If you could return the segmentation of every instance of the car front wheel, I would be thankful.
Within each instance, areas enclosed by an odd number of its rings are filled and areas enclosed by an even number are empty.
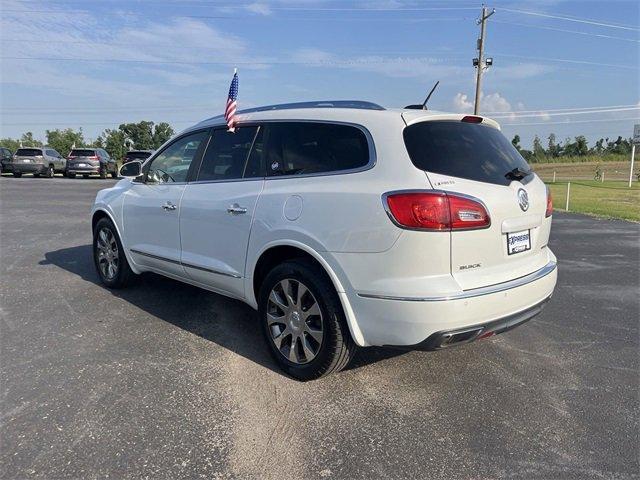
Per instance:
[[[93,236],[93,253],[95,266],[102,283],[109,288],[117,289],[127,286],[133,278],[134,274],[129,265],[125,255],[124,250],[114,225],[109,218],[102,218],[97,223],[94,229]]]
[[[301,259],[289,261],[275,267],[267,276],[260,289],[259,298],[259,314],[264,336],[273,357],[286,372],[295,378],[306,381],[322,377],[345,368],[355,353],[356,346],[351,337],[339,298],[329,278],[319,266],[308,260]]]

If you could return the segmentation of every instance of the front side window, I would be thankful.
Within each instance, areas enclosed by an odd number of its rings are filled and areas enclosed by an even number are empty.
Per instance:
[[[268,176],[298,175],[313,174],[351,170],[364,167],[369,163],[370,157],[369,147],[366,136],[362,130],[353,126],[338,124],[306,122],[285,122],[268,124],[266,156],[266,168]]]
[[[154,158],[149,167],[147,174],[147,182],[158,183],[162,183],[185,182],[191,163],[208,135],[206,131],[202,131],[182,137],[171,144]]]
[[[213,131],[210,141],[203,159],[197,179],[199,181],[206,181],[227,180],[243,178],[248,156],[255,138],[258,128],[255,126],[241,127],[234,132],[230,132],[225,129],[217,129]]]

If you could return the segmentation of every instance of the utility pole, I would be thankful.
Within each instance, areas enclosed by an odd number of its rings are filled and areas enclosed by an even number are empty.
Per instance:
[[[484,46],[486,26],[486,20],[496,12],[494,8],[489,14],[487,7],[483,5],[480,19],[476,22],[481,26],[480,38],[477,41],[478,58],[475,58],[473,62],[477,69],[476,86],[474,110],[476,116],[479,112],[480,106],[481,84],[482,75],[485,68],[493,64],[493,58],[484,59]]]

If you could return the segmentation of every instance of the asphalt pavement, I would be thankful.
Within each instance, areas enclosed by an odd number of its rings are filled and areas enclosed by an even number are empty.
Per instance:
[[[542,314],[521,327],[494,338],[439,352],[404,352],[380,348],[362,349],[348,370],[319,381],[300,383],[282,374],[266,352],[253,310],[239,302],[158,276],[144,274],[133,288],[112,292],[99,285],[91,259],[90,207],[97,190],[113,185],[113,180],[6,178],[0,177],[0,479],[36,478],[350,478],[537,478],[637,478],[639,474],[638,393],[638,349],[640,224],[555,213],[550,246],[559,258],[559,282],[555,295]]]

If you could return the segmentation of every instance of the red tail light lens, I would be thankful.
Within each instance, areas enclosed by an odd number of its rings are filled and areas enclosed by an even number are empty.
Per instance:
[[[546,187],[547,193],[547,197],[546,208],[545,217],[549,217],[552,215],[553,211],[553,204],[552,195],[550,190],[548,186]]]
[[[490,217],[482,203],[473,199],[452,193],[438,192],[407,192],[405,193],[391,193],[386,195],[386,203],[390,214],[395,222],[402,227],[414,229],[443,231],[477,229],[489,227],[490,223]]]

